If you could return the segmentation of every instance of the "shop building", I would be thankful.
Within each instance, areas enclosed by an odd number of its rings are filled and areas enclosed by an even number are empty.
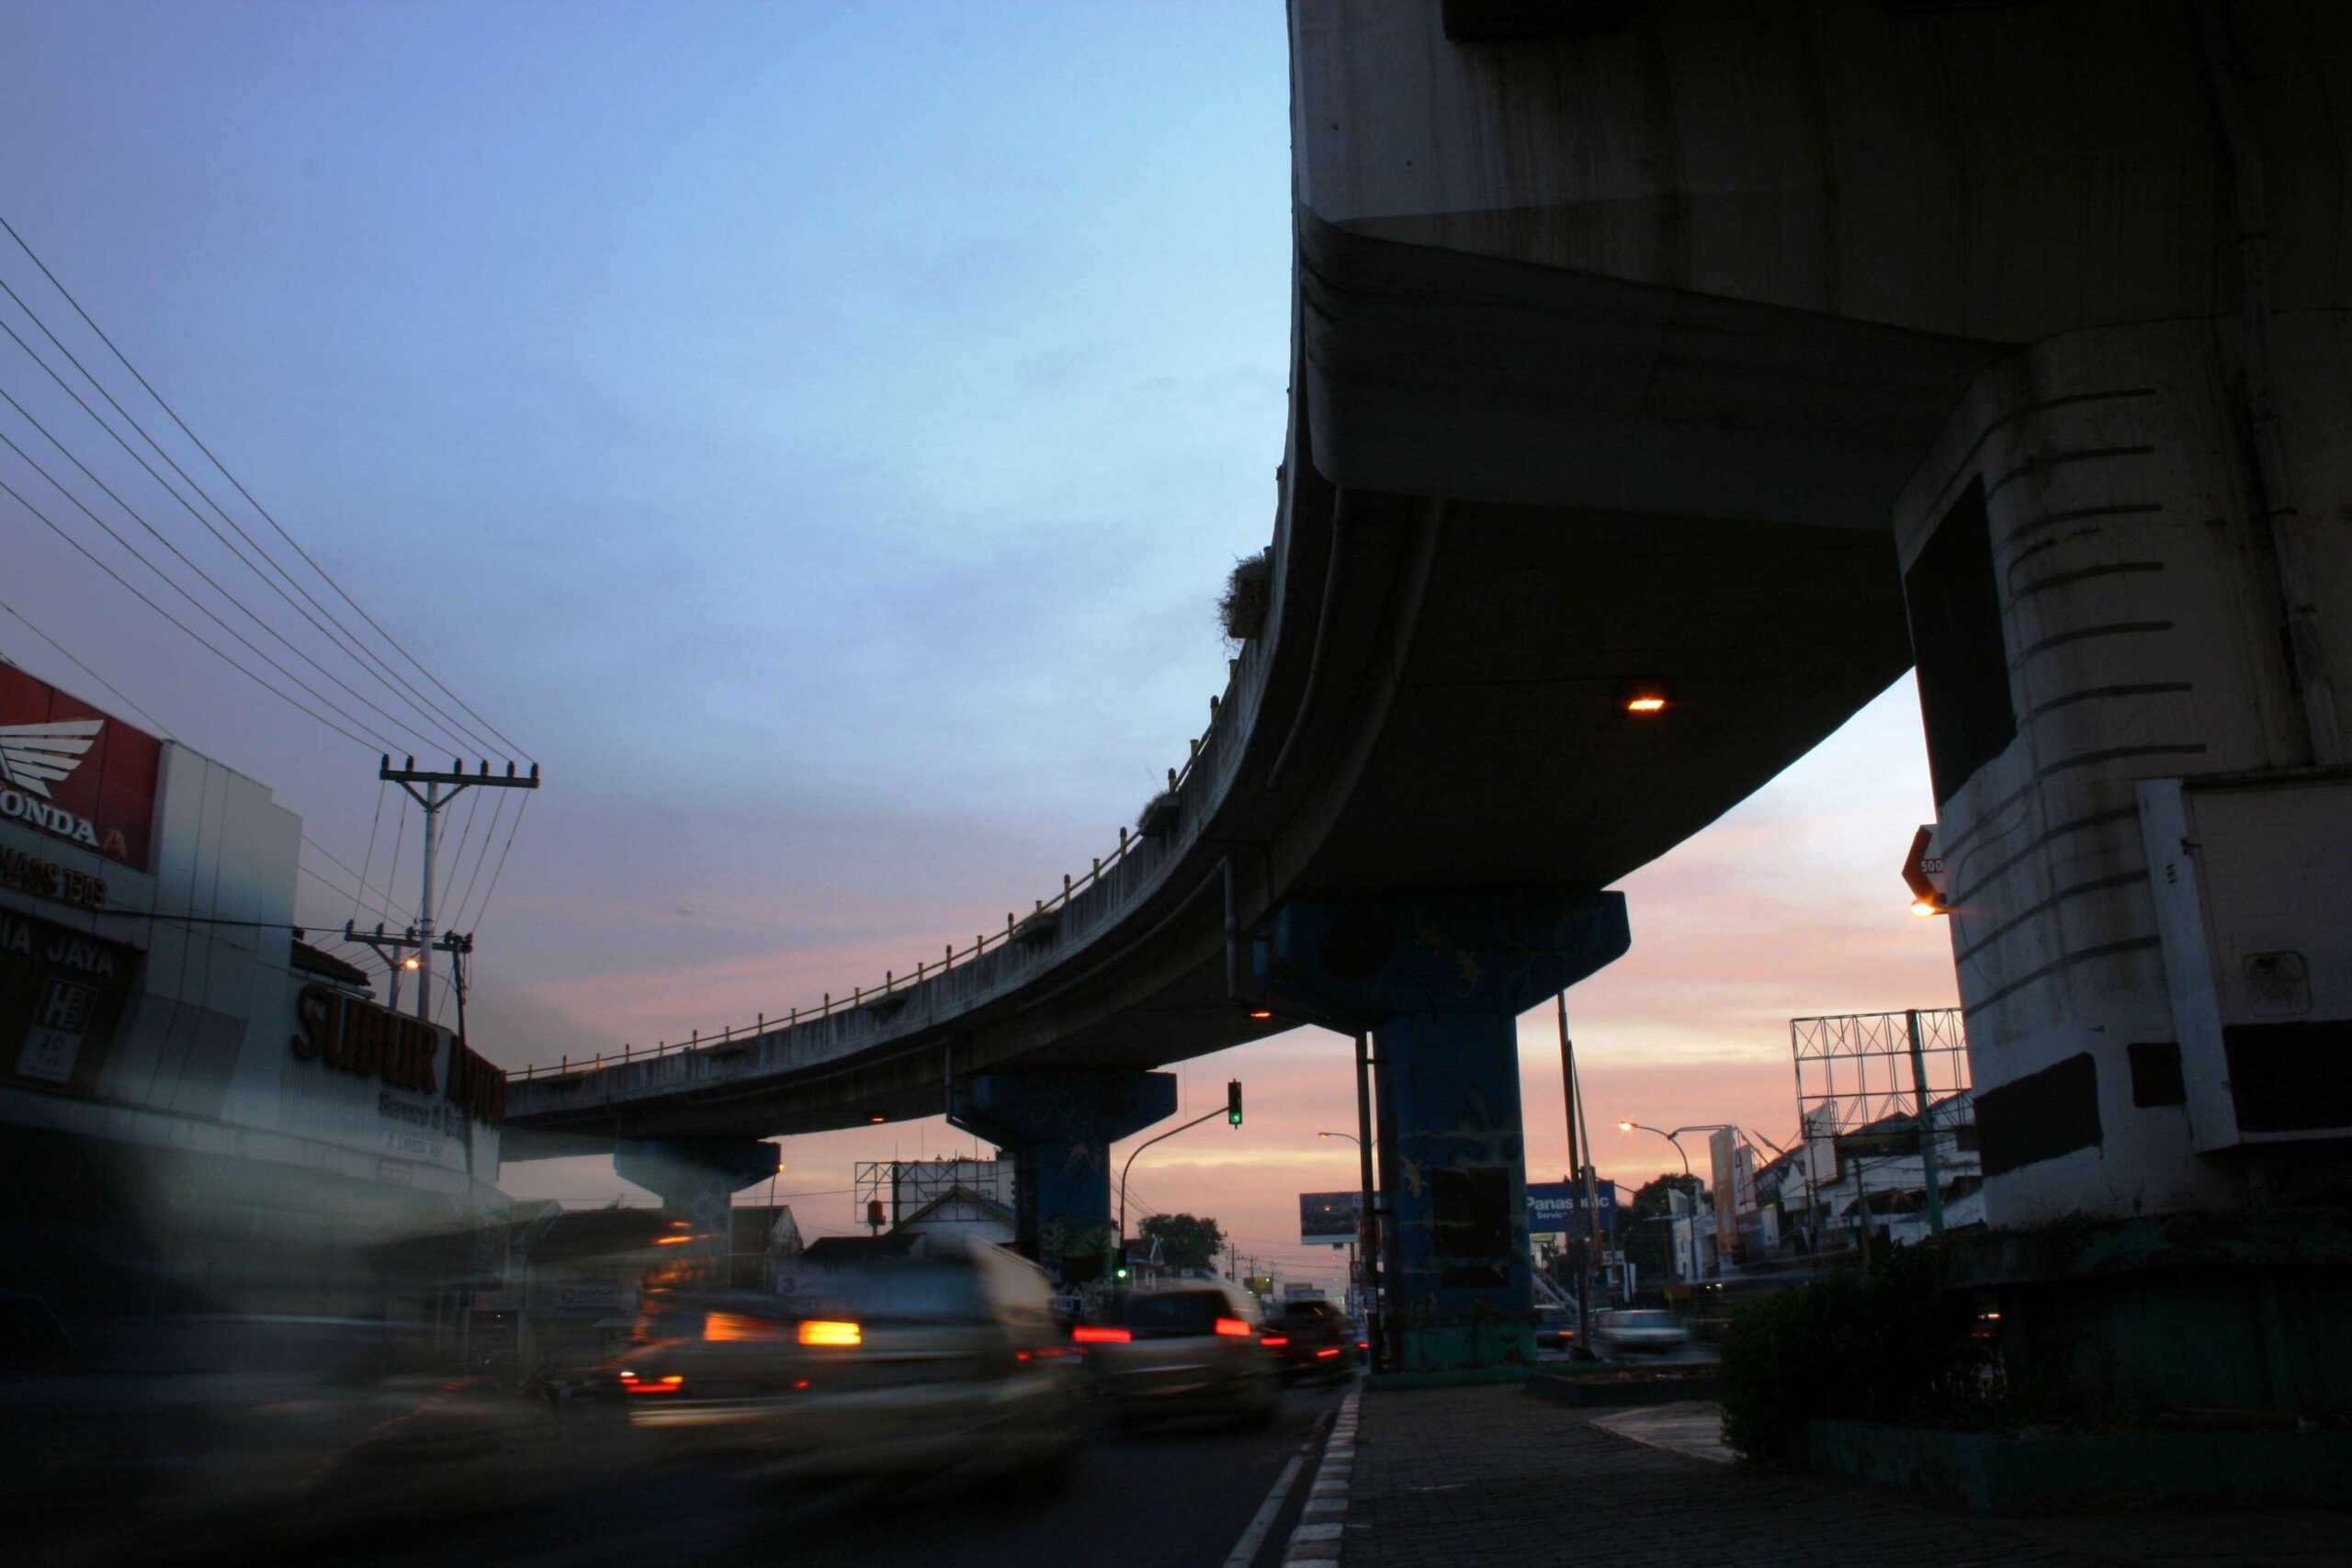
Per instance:
[[[412,1337],[455,1330],[467,1292],[498,1270],[507,1201],[496,1189],[504,1077],[446,1030],[380,1006],[364,973],[303,942],[292,924],[300,821],[261,784],[182,745],[157,738],[12,667],[0,666],[0,1288],[32,1292],[77,1324],[200,1314],[395,1325]]]

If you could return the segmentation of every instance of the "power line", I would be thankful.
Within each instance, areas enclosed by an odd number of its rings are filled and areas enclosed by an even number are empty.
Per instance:
[[[379,779],[379,797],[377,802],[366,854],[359,876],[360,886],[367,888],[368,873],[372,871],[372,857],[385,800],[389,786],[387,783]],[[355,897],[352,918],[356,921],[358,914],[359,905]]]
[[[177,427],[300,557],[356,613],[421,674],[439,691],[525,761],[536,761],[443,683],[364,609],[303,547],[253,495],[153,387],[7,220],[0,215],[0,226],[33,263],[61,296]]]
[[[380,750],[380,744],[373,744],[288,695],[226,653],[163,608],[15,491],[0,479],[0,490],[141,602],[230,666],[292,706],[364,749]]]
[[[518,808],[500,852],[498,863],[492,873],[492,880],[475,917],[476,927],[486,919],[488,909],[503,873],[508,852],[523,817],[526,813],[529,801],[527,795]]]
[[[485,831],[483,842],[475,859],[472,871],[469,875],[465,888],[457,901],[456,913],[451,922],[453,929],[472,930],[466,922],[466,915],[476,884],[490,855],[492,840],[495,837],[507,796],[503,791],[494,797],[492,815]]]
[[[365,653],[364,649],[360,649],[356,638],[349,638],[352,647],[346,649],[345,642],[332,627],[321,622],[286,593],[285,590],[260,570],[258,566],[235,548],[220,532],[192,505],[135,449],[100,415],[81,396],[66,380],[17,334],[4,322],[0,322],[0,331],[6,331],[24,353],[37,364],[83,411],[87,416],[102,429],[179,505],[186,511],[240,564],[251,570],[267,586],[294,609],[317,630],[326,637],[329,643],[339,652],[356,658],[363,671],[381,682],[383,676],[368,669],[365,659],[359,656]],[[295,587],[298,592],[303,592],[299,583],[294,583],[293,579],[255,543],[219,505],[209,493],[186,472],[172,457],[139,423],[136,418],[129,413],[104,386],[58,337],[55,333],[39,315],[4,279],[0,279],[0,291],[6,294],[51,344],[108,404],[211,507],[264,562],[278,571],[279,575]],[[234,605],[275,636],[278,635],[268,624],[228,591],[215,582],[213,586]],[[92,473],[91,478],[112,498],[136,517],[138,513],[102,482],[96,479],[96,476]],[[343,688],[351,694],[356,700],[368,703],[371,706],[377,705],[345,684]],[[335,677],[329,673],[314,660],[308,660],[331,680],[337,680],[337,684],[344,684]],[[41,428],[34,417],[18,406],[18,412],[34,423],[37,428]],[[402,724],[380,707],[377,707],[378,712],[395,724]],[[427,745],[436,747],[446,743],[446,739],[435,739],[426,741]],[[78,467],[82,467],[85,473],[90,474],[86,465],[82,465],[77,457],[74,459]],[[61,451],[66,450],[62,444],[57,442],[54,436],[50,436],[52,445],[58,445]],[[292,649],[295,646],[280,636],[279,640]],[[322,614],[325,614],[323,606],[318,606],[313,598],[311,602],[314,607],[319,608]],[[156,532],[152,525],[146,525],[143,516],[141,520],[142,525],[148,526],[151,533]],[[417,735],[420,739],[424,739],[422,732],[412,729],[412,733]],[[295,649],[298,655],[308,660],[309,656]],[[417,706],[413,694],[411,706]],[[479,741],[479,737],[471,737],[479,744],[487,744]],[[43,428],[42,434],[49,435],[48,432]],[[420,714],[425,710],[421,707],[417,707]],[[73,454],[69,451],[66,456],[73,458]],[[193,569],[198,570],[201,576],[201,569]],[[391,689],[387,682],[387,690]],[[306,600],[310,597],[305,592]],[[182,555],[183,561],[187,558]],[[175,548],[175,555],[180,553]],[[209,582],[213,580],[207,577]],[[459,730],[463,726],[457,726]],[[159,539],[163,536],[157,534]]]
[[[166,728],[81,660],[67,649],[43,631],[12,605],[0,601],[0,610],[5,610],[116,699],[151,726],[165,739],[175,739]]]
[[[8,392],[0,388],[0,396],[102,491],[202,581],[254,624],[345,692],[417,739],[435,743],[359,694],[258,616],[88,468]],[[10,438],[0,432],[2,443],[124,549],[253,653],[312,696],[386,746],[393,745],[356,715],[345,710],[264,651],[140,551]],[[16,339],[15,332],[0,321],[0,330]]]
[[[300,841],[347,875],[354,877],[366,892],[376,896],[379,902],[370,907],[390,918],[389,907],[391,902],[390,896],[373,885],[311,837],[306,830],[300,833]],[[355,897],[355,908],[359,902]]]

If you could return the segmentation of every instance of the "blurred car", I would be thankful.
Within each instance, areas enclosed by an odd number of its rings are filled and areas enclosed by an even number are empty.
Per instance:
[[[1688,1344],[1691,1334],[1669,1312],[1653,1309],[1623,1309],[1600,1314],[1596,1325],[1596,1336],[1612,1348],[1630,1350],[1659,1350],[1674,1348]]]
[[[1226,1280],[1202,1279],[1180,1280],[1163,1288],[1114,1292],[1103,1299],[1096,1323],[1076,1326],[1071,1337],[1085,1352],[1090,1381],[1116,1420],[1126,1423],[1163,1416],[1224,1415],[1258,1425],[1272,1420],[1280,1403],[1280,1368],[1261,1337],[1264,1317],[1256,1298]]]
[[[1046,1276],[1033,1264],[990,1244],[933,1235],[921,1257],[845,1268],[816,1302],[742,1291],[673,1301],[648,1320],[650,1342],[618,1358],[607,1370],[633,1427],[685,1450],[732,1454],[768,1472],[789,1476],[899,1472],[1024,1473],[1042,1482],[1057,1477],[1080,1435],[1084,1397],[1080,1358],[1061,1334]]]
[[[1361,1362],[1358,1326],[1337,1303],[1323,1298],[1289,1300],[1266,1323],[1260,1342],[1273,1351],[1277,1366],[1284,1376],[1337,1378],[1351,1373]]]
[[[1534,1341],[1539,1349],[1573,1349],[1577,1343],[1577,1311],[1572,1307],[1546,1303],[1535,1307]]]

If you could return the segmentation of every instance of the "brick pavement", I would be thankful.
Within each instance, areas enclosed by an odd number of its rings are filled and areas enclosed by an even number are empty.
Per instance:
[[[2346,1562],[2352,1518],[2322,1513],[2108,1517],[2050,1520],[1993,1520],[1939,1511],[1894,1493],[1802,1474],[1727,1466],[1639,1445],[1593,1426],[1583,1413],[1501,1384],[1447,1389],[1367,1392],[1362,1399],[1352,1475],[1338,1556],[1347,1568],[1700,1568],[1703,1565],[1987,1565],[2078,1568],[2115,1562],[2310,1565]]]

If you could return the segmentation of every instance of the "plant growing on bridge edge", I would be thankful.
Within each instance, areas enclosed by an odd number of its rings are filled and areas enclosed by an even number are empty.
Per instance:
[[[1246,642],[1261,635],[1271,610],[1273,569],[1272,546],[1256,553],[1237,558],[1217,607],[1226,637],[1234,643]]]

